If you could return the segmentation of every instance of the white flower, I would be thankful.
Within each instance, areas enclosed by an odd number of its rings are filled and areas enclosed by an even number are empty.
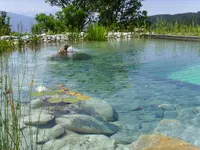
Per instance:
[[[47,90],[47,88],[43,86],[39,86],[35,89],[39,92],[42,92]]]

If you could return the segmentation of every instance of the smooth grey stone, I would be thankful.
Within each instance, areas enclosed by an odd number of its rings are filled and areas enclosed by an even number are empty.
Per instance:
[[[106,122],[102,120],[99,120],[91,116],[86,115],[74,114],[72,115],[63,115],[62,117],[56,118],[56,123],[59,124],[65,128],[74,132],[89,134],[100,134],[111,135],[115,133],[119,130],[119,127],[113,124]]]
[[[174,111],[165,111],[164,114],[164,119],[177,119],[178,116],[178,112]]]
[[[25,123],[27,125],[42,125],[46,124],[54,119],[54,116],[47,114],[38,112],[38,113],[33,114],[29,116],[24,117],[23,119],[23,123]]]
[[[200,129],[199,127],[188,124],[185,124],[177,120],[163,119],[165,120],[160,121],[157,127],[156,129],[155,127],[154,133],[160,133],[167,136],[177,138],[188,142],[196,146],[200,146]]]
[[[118,120],[118,115],[114,108],[111,105],[104,101],[96,99],[92,99],[92,100],[85,101],[81,101],[77,103],[78,108],[80,108],[83,112],[84,113],[95,117],[98,116],[102,118],[106,121],[114,121]]]
[[[131,144],[132,142],[137,140],[141,133],[135,132],[137,131],[125,130],[121,130],[119,131],[115,134],[110,137],[110,138],[115,140],[117,144]]]
[[[53,140],[49,141],[43,145],[43,150],[115,150],[116,145],[115,141],[103,135],[69,135],[67,136],[66,136],[61,139]]]
[[[39,108],[43,106],[43,100],[40,98],[36,98],[38,99],[35,99],[30,102],[30,106],[32,109]]]
[[[175,110],[177,108],[172,104],[161,104],[157,107],[164,109],[165,110]]]

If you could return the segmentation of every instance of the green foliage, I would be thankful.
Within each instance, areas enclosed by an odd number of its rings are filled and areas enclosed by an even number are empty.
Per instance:
[[[175,23],[169,23],[165,20],[163,18],[159,18],[161,19],[158,19],[156,23],[152,27],[156,34],[167,34],[176,35],[193,36],[200,36],[200,25],[195,25],[193,21],[191,24],[187,25],[181,24],[176,21]]]
[[[67,37],[69,37],[69,41],[79,41],[80,40],[79,33],[80,32],[70,32],[72,33],[68,35],[70,36]]]
[[[147,12],[145,11],[140,12],[140,8],[142,5],[140,0],[131,0],[127,1],[123,0],[120,0],[113,2],[113,0],[109,0],[105,1],[100,1],[99,4],[98,8],[99,12],[99,23],[105,26],[109,26],[115,24],[119,26],[120,26],[120,28],[126,29],[127,26],[135,26],[138,24],[142,25],[147,17]]]
[[[32,92],[31,95],[35,97],[45,96],[46,95],[51,96],[59,94],[63,93],[62,92],[61,90],[54,90],[56,91],[51,91],[37,92]]]
[[[79,101],[77,98],[50,98],[48,101],[49,103],[54,104],[62,102],[67,103],[75,103]]]
[[[168,22],[170,24],[174,24],[176,22],[180,23],[178,24],[187,25],[191,25],[193,22],[195,26],[198,25],[200,25],[200,12],[196,12],[198,13],[186,13],[171,15],[160,15],[150,16],[148,20],[154,25],[157,21],[158,18],[162,18]]]
[[[36,15],[35,19],[37,20],[38,24],[36,24],[32,26],[32,33],[36,34],[44,32],[52,34],[57,33],[61,33],[67,30],[73,32],[77,30],[80,31],[83,29],[86,21],[87,15],[85,12],[80,9],[75,8],[73,5],[69,5],[69,6],[62,9],[62,11],[57,12],[54,17],[52,14],[48,15],[47,15],[43,13]]]
[[[32,26],[32,33],[41,33],[42,31],[47,32],[48,30],[55,31],[56,23],[56,22],[53,15],[52,14],[48,15],[47,15],[43,13],[39,14],[38,13],[35,17],[35,18],[38,23],[38,24]]]
[[[18,32],[12,32],[11,35],[14,36],[19,36],[22,35]]]
[[[0,36],[5,35],[9,35],[11,31],[10,26],[10,17],[8,17],[6,12],[2,11],[4,12],[0,12]]]
[[[67,14],[64,19],[61,17],[64,21],[66,19],[67,24],[68,27],[69,24],[73,25],[67,28],[78,28],[79,30],[83,28],[83,25],[90,24],[97,22],[97,17],[93,14],[98,13],[99,15],[99,19],[98,23],[104,26],[105,27],[113,26],[114,25],[119,27],[119,29],[123,29],[122,28],[126,30],[128,26],[144,25],[144,20],[148,19],[147,18],[147,12],[145,11],[140,11],[141,5],[142,7],[141,0],[128,0],[130,1],[120,0],[115,1],[111,0],[79,0],[46,0],[46,2],[52,5],[58,6],[62,8],[64,13]],[[87,18],[87,23],[85,19],[85,18]],[[61,15],[56,15],[59,16]]]
[[[106,29],[102,26],[101,26],[98,24],[90,24],[87,28],[87,34],[86,38],[89,40],[94,41],[104,41],[106,38]]]
[[[68,6],[62,9],[62,11],[58,12],[56,15],[58,19],[58,20],[62,20],[63,25],[65,25],[65,27],[71,31],[73,31],[77,29],[79,30],[77,31],[81,31],[83,28],[86,21],[87,15],[82,9],[78,9],[72,5],[68,5]]]
[[[8,41],[0,40],[0,53],[5,52],[7,52],[13,50],[14,46],[13,42],[12,41]]]

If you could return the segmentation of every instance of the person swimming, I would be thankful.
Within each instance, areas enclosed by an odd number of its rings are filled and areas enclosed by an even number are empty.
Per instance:
[[[69,45],[65,44],[63,48],[59,50],[58,54],[61,55],[66,55],[68,52]]]
[[[70,46],[66,44],[65,44],[62,49],[59,50],[58,55],[66,55],[73,54],[77,52],[77,50],[75,50],[71,47],[73,46]]]
[[[73,48],[73,47],[66,44],[57,52],[57,54],[51,57],[51,60],[87,60],[92,58],[91,56],[83,52]]]

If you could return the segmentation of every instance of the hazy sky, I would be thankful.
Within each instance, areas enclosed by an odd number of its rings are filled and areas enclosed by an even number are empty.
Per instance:
[[[187,12],[195,12],[200,11],[200,0],[146,0],[143,2],[143,6],[142,9],[147,10],[149,15],[162,14],[171,14]],[[0,0],[0,10],[3,10],[15,13],[24,14],[24,15],[33,16],[37,13],[43,12],[48,13],[52,13],[56,12],[59,8],[55,7],[51,7],[50,5],[45,3],[45,0]]]
[[[45,0],[0,0],[0,10],[2,10],[10,12],[17,13],[30,16],[34,16],[35,14],[43,12],[48,13],[53,13],[59,10],[59,8],[50,6],[49,4],[45,3]]]
[[[188,12],[196,12],[200,11],[200,0],[145,0],[143,3],[143,9],[148,11],[148,15],[163,14],[172,14]]]

